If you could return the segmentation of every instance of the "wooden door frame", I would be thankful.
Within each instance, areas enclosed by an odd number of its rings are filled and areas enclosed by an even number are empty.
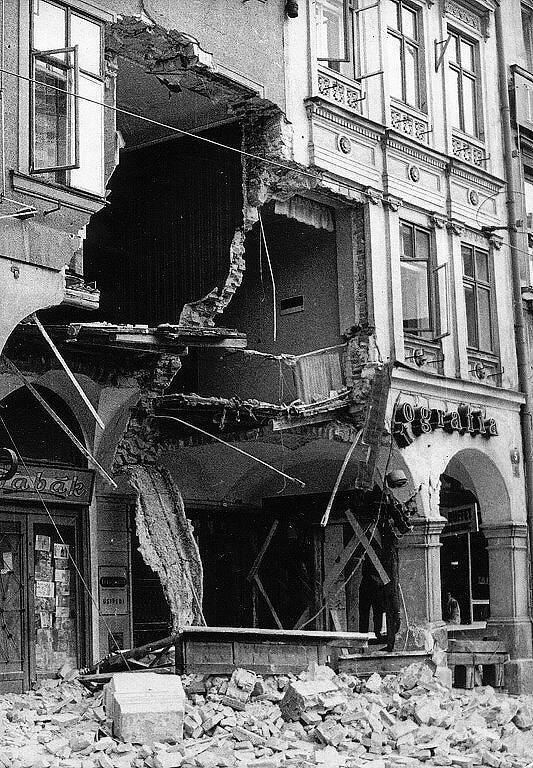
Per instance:
[[[14,523],[19,525],[19,531],[20,579],[22,595],[21,628],[21,666],[20,677],[14,677],[15,681],[20,679],[23,690],[29,689],[30,683],[30,666],[29,662],[30,656],[29,625],[28,597],[29,589],[28,581],[29,577],[29,572],[26,554],[27,523],[23,515],[11,510],[7,512],[0,512],[0,523]],[[8,682],[10,678],[6,677],[4,681]],[[17,676],[20,673],[12,673]]]
[[[37,500],[34,504],[26,503],[17,504],[12,502],[0,507],[0,521],[5,519],[20,520],[21,528],[21,572],[24,576],[23,586],[24,590],[23,630],[25,636],[23,666],[23,688],[27,691],[36,677],[35,642],[32,632],[34,612],[34,593],[29,584],[30,574],[34,573],[33,531],[35,524],[53,525],[47,512]],[[90,586],[89,517],[87,506],[46,504],[57,526],[66,525],[73,526],[76,554],[76,561],[86,583]],[[78,664],[82,666],[89,659],[92,652],[93,641],[91,633],[91,606],[89,597],[78,575],[76,575],[77,596],[76,601],[78,606],[76,628]]]

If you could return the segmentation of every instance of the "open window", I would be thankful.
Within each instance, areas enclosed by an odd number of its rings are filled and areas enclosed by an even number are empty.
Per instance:
[[[438,322],[436,280],[430,232],[424,228],[402,221],[400,230],[401,244],[400,266],[401,272],[402,306],[403,326],[404,333],[431,340],[436,336]]]
[[[357,15],[353,0],[316,0],[315,7],[317,58],[319,64],[348,78],[355,79],[358,68],[358,62],[356,61]]]
[[[31,66],[30,133],[30,173],[39,175],[45,181],[75,188],[101,196],[104,192],[103,167],[104,120],[103,26],[101,21],[85,15],[67,6],[48,0],[33,0],[30,57]]]
[[[76,96],[79,88],[78,46],[72,48],[68,48],[32,53],[31,60],[32,96],[31,173],[49,173],[63,171],[79,167],[79,114]]]

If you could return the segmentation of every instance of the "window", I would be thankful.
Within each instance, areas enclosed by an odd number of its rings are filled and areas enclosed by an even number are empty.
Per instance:
[[[526,58],[528,71],[533,71],[533,7],[522,3],[521,9],[521,13],[523,36]]]
[[[386,0],[385,6],[387,30],[388,71],[391,96],[407,104],[420,108],[424,108],[423,99],[422,76],[421,24],[419,10],[401,0]]]
[[[316,10],[316,26],[317,58],[320,62],[324,62],[330,69],[350,77],[355,78],[355,41],[356,37],[354,26],[355,22],[354,5],[353,0],[316,0],[315,6]]]
[[[103,102],[104,95],[102,45],[102,24],[71,9],[47,0],[37,0],[33,6],[31,40],[31,118],[30,169],[32,173],[42,174],[45,180],[103,195],[103,108],[97,102]]]
[[[432,270],[431,243],[430,232],[422,228],[406,223],[402,223],[400,232],[401,238],[401,254],[400,258],[402,299],[403,327],[405,333],[418,335],[430,333],[433,338],[434,334],[435,300]]]
[[[479,77],[479,53],[477,43],[473,42],[456,32],[450,32],[449,55],[449,96],[448,103],[450,111],[450,122],[453,127],[473,136],[477,136],[481,133],[479,115],[479,94],[480,90]]]
[[[492,290],[489,257],[488,252],[463,243],[461,247],[463,267],[463,279],[467,326],[467,341],[468,347],[485,352],[492,352],[494,347],[492,311]]]

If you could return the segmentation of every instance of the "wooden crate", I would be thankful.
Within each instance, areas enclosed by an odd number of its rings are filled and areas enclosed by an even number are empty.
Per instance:
[[[240,667],[262,674],[282,674],[290,672],[297,673],[303,671],[313,662],[320,664],[330,663],[335,667],[339,649],[367,646],[370,635],[366,633],[347,633],[289,630],[277,630],[249,628],[213,627],[195,627],[184,627],[179,633],[179,639],[176,645],[176,673],[229,674]]]

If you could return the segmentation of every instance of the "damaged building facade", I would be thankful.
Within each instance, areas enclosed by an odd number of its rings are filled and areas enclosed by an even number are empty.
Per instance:
[[[506,227],[504,156],[499,116],[496,2],[385,0],[367,7],[345,0],[304,0],[288,11],[281,0],[213,0],[183,4],[38,0],[20,0],[5,16],[6,68],[24,77],[3,76],[5,147],[1,266],[7,298],[0,311],[5,356],[0,381],[2,444],[21,456],[16,474],[3,482],[0,503],[4,583],[0,689],[17,690],[66,663],[80,666],[117,649],[150,642],[183,625],[363,630],[364,538],[373,536],[383,504],[411,513],[399,543],[400,650],[445,646],[448,592],[459,602],[461,631],[502,637],[513,659],[531,657],[526,499],[520,415],[523,404],[515,349],[511,255]],[[54,352],[59,351],[106,428],[99,426]],[[51,410],[98,463],[79,452]],[[53,346],[31,317],[37,310]],[[387,478],[401,477],[400,488],[387,487]],[[82,98],[63,98],[64,85]]]

